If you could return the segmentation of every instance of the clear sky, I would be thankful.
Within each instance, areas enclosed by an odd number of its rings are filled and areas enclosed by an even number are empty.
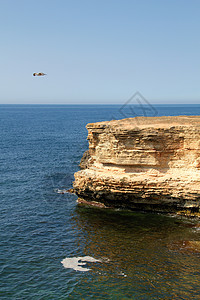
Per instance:
[[[118,104],[123,103],[133,94],[138,91],[147,99],[153,103],[200,103],[200,0],[195,0],[0,0],[0,103],[82,104],[87,103],[97,104],[102,103]],[[43,72],[49,74],[45,77],[33,77],[32,72]]]

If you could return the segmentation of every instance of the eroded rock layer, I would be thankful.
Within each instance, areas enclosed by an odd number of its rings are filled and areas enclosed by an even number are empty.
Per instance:
[[[162,212],[178,212],[198,214],[200,203],[200,116],[180,116],[176,117],[141,117],[88,124],[89,153],[85,157],[84,166],[87,168],[75,173],[74,191],[79,196],[79,202],[97,205],[103,207],[109,207],[126,208],[134,210],[159,211]]]

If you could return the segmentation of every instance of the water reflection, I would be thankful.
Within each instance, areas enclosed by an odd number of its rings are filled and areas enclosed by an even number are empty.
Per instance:
[[[171,247],[175,242],[185,240],[199,240],[199,232],[193,230],[194,222],[153,214],[134,213],[81,207],[77,207],[73,219],[79,233],[78,240],[84,255],[89,255],[97,259],[105,258],[109,259],[100,265],[91,266],[92,272],[87,278],[83,277],[79,286],[73,294],[89,297],[91,290],[93,297],[100,297],[108,299],[118,299],[122,298],[150,299],[154,297],[157,299],[190,299],[200,294],[199,282],[200,278],[199,257],[199,253],[183,252],[176,248]]]

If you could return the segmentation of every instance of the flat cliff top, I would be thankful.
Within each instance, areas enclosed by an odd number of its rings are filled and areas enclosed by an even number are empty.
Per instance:
[[[112,126],[117,127],[125,129],[129,129],[137,127],[140,128],[145,128],[149,127],[156,128],[169,128],[175,126],[195,126],[200,126],[200,116],[163,116],[161,117],[139,117],[116,120],[106,121],[93,123],[89,123],[87,126],[88,130],[90,128],[97,128],[114,127]]]

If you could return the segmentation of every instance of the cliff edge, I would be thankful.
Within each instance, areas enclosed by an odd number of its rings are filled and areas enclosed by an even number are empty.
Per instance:
[[[173,117],[140,117],[87,124],[89,145],[89,152],[85,157],[86,162],[82,164],[85,168],[75,174],[74,191],[78,196],[78,202],[105,207],[125,208],[133,210],[140,210],[160,212],[174,212],[192,215],[199,215],[200,199],[200,116],[177,116]]]

